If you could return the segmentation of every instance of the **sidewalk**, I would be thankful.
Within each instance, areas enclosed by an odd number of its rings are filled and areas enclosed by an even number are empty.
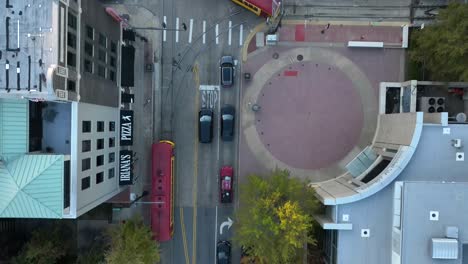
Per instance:
[[[148,42],[141,41],[138,37],[134,44],[136,49],[135,58],[135,85],[132,89],[135,101],[132,106],[135,118],[134,125],[134,144],[132,150],[135,154],[134,159],[134,174],[135,184],[128,187],[128,189],[122,192],[119,197],[123,198],[125,203],[130,203],[130,193],[134,193],[137,196],[141,196],[144,191],[151,192],[151,147],[153,142],[158,138],[157,131],[159,131],[160,121],[160,79],[161,81],[159,60],[161,53],[162,33],[159,31],[153,31],[137,30],[137,33],[147,38]],[[147,9],[137,5],[126,5],[116,4],[114,5],[107,5],[113,8],[120,14],[129,14],[129,24],[135,27],[157,27],[160,19]],[[142,204],[137,202],[130,207],[113,211],[113,223],[128,219],[137,214],[140,214],[146,224],[150,224],[150,204]],[[138,201],[141,202],[146,202],[150,200],[150,194]],[[148,71],[147,66],[152,65],[152,71]]]
[[[401,45],[402,26],[381,23],[376,25],[336,22],[329,24],[325,22],[301,24],[289,21],[283,21],[283,26],[278,30],[279,44],[272,46],[256,47],[255,31],[251,33],[244,47],[244,63],[241,71],[251,73],[251,80],[242,80],[240,113],[241,117],[239,156],[239,170],[241,177],[253,173],[265,173],[276,168],[287,169],[294,176],[310,182],[320,182],[336,177],[345,172],[346,163],[372,141],[376,125],[378,94],[378,85],[380,81],[401,80],[400,67],[404,52],[402,49],[383,49],[347,48],[346,43],[351,40],[366,41],[380,41]],[[258,104],[262,108],[257,112],[252,111],[252,104]],[[258,25],[257,32],[266,29],[266,26]]]

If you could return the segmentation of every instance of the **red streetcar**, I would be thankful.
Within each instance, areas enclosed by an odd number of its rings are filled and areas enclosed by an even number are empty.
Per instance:
[[[174,229],[174,152],[175,144],[171,141],[163,140],[152,145],[152,178],[151,201],[154,202],[151,206],[151,228],[153,233],[154,239],[161,242],[170,240],[172,238]]]
[[[280,8],[279,7],[282,1],[278,0],[231,0],[235,3],[249,10],[254,13],[258,16],[269,17],[276,17],[278,14]]]

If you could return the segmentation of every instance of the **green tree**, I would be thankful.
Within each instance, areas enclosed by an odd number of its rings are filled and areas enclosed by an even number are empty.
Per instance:
[[[468,81],[468,4],[451,2],[446,9],[440,11],[437,17],[436,23],[428,26],[423,29],[413,32],[411,41],[410,59],[424,66],[429,72],[432,80],[451,81]]]
[[[109,248],[105,254],[105,259],[108,264],[126,264],[130,263],[135,264],[147,264],[158,263],[160,259],[159,247],[156,241],[152,239],[152,232],[142,221],[141,217],[136,217],[110,229],[109,232]]]
[[[257,257],[263,263],[273,264],[294,263],[301,259],[302,248],[306,243],[315,244],[312,229],[314,223],[311,215],[318,209],[318,202],[314,195],[313,190],[297,179],[289,177],[289,171],[277,170],[264,177],[256,175],[247,176],[247,181],[239,187],[240,191],[240,205],[236,215],[236,226],[235,241],[244,246],[248,254]]]
[[[32,232],[30,240],[24,245],[18,255],[12,259],[12,263],[19,264],[27,264],[31,263],[40,264],[68,263],[72,263],[74,257],[72,252],[73,250],[73,246],[72,242],[67,236],[71,234],[71,230],[63,223],[53,223],[46,227],[42,227]]]

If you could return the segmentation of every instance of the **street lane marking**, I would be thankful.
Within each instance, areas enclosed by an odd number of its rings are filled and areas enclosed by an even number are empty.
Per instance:
[[[219,44],[219,39],[218,34],[219,30],[219,26],[217,23],[215,29],[216,40],[216,44]]]
[[[182,207],[180,207],[180,217],[182,233],[183,242],[184,252],[185,260],[186,264],[187,264],[191,263],[189,261],[188,251],[186,235],[186,230],[184,222],[184,216]]]
[[[206,40],[206,21],[203,21],[203,44],[205,44]]]
[[[165,43],[166,39],[166,31],[164,28],[163,33],[163,40]],[[167,17],[165,16],[164,15],[163,20],[165,25],[167,26]]]
[[[243,24],[241,24],[240,27],[240,33],[239,46],[242,46],[243,42]]]
[[[229,26],[228,41],[228,45],[231,45],[231,41],[232,27],[232,21],[229,21]]]
[[[196,243],[197,237],[196,239],[197,219],[197,198],[198,192],[197,188],[198,166],[198,131],[196,128],[195,131],[194,145],[195,143],[194,152],[194,171],[193,194],[193,226],[192,231],[193,229],[192,238],[192,264],[196,264]],[[200,84],[198,65],[198,62],[195,61],[193,68],[194,78],[196,87],[197,87],[196,91],[195,102],[195,111],[196,115],[195,122],[195,126],[199,125],[198,124],[198,120],[199,98],[199,90],[198,88]]]
[[[217,250],[217,230],[218,222],[217,224],[218,214],[218,206],[216,206],[215,221],[215,230],[214,234],[215,232],[214,248],[214,252],[218,251]],[[215,255],[215,259],[214,263],[218,263],[216,261],[216,253]]]
[[[179,28],[179,19],[177,16],[176,21],[176,44],[179,40],[179,30],[178,32]]]
[[[193,19],[190,19],[190,23],[189,36],[189,43],[193,42],[192,41],[192,35],[193,23]]]

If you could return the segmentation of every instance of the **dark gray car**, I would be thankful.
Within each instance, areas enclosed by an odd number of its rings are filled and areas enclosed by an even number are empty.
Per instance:
[[[234,60],[232,56],[223,56],[221,59],[220,64],[221,84],[224,87],[230,87],[233,85],[234,79]]]
[[[221,108],[221,136],[222,140],[227,141],[232,141],[234,137],[235,119],[235,110],[234,106],[230,105],[226,105]]]
[[[209,143],[212,141],[213,133],[213,111],[210,109],[206,108],[202,108],[199,112],[199,141],[202,143]]]

